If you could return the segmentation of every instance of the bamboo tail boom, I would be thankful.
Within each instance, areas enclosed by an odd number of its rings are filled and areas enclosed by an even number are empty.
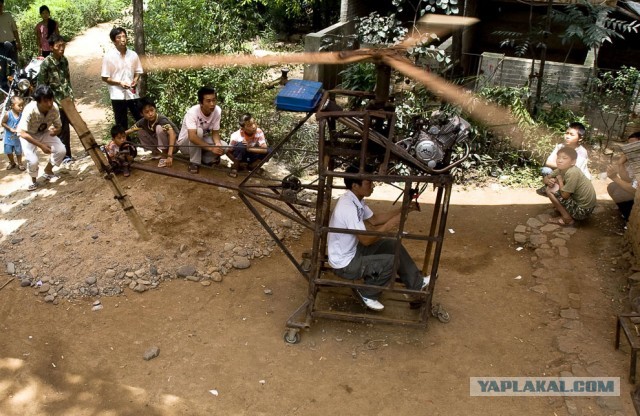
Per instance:
[[[99,171],[104,174],[104,178],[109,184],[114,194],[115,199],[120,203],[129,220],[138,233],[141,240],[146,241],[150,239],[150,235],[144,224],[142,219],[131,202],[128,195],[124,193],[122,188],[116,178],[103,152],[101,152],[92,134],[89,130],[86,124],[79,114],[72,100],[68,98],[61,100],[61,106],[75,130],[85,150],[88,152]]]

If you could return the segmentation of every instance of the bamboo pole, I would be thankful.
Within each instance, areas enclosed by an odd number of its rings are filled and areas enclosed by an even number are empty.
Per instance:
[[[68,98],[61,100],[61,106],[75,130],[85,150],[88,152],[99,171],[107,181],[113,191],[115,198],[120,204],[131,223],[138,233],[140,239],[144,241],[149,240],[150,236],[141,218],[135,209],[128,196],[124,193],[122,188],[117,180],[107,159],[105,154],[101,151],[92,134],[89,130],[86,124],[79,114],[72,100]]]

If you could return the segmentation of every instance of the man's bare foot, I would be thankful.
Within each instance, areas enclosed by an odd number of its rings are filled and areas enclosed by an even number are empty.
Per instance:
[[[570,226],[574,224],[575,222],[572,218],[570,219],[565,219],[561,217],[558,217],[554,218],[550,218],[547,223],[554,224],[555,224],[563,226]]]

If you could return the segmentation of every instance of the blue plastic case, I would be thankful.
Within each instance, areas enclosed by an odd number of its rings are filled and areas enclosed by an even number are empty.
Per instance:
[[[278,94],[275,100],[276,108],[280,110],[299,112],[308,112],[316,108],[322,94],[322,83],[313,81],[292,79],[288,81]]]

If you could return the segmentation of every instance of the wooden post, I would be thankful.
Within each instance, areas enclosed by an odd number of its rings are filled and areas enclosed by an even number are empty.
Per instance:
[[[104,173],[104,179],[106,179],[111,187],[116,199],[121,205],[128,218],[138,233],[140,239],[144,241],[148,240],[150,236],[141,218],[135,209],[128,196],[123,191],[113,172],[105,154],[101,151],[92,134],[89,130],[86,124],[77,111],[75,105],[71,99],[66,98],[61,101],[61,105],[71,124],[74,128],[85,150],[88,152],[100,173]]]

